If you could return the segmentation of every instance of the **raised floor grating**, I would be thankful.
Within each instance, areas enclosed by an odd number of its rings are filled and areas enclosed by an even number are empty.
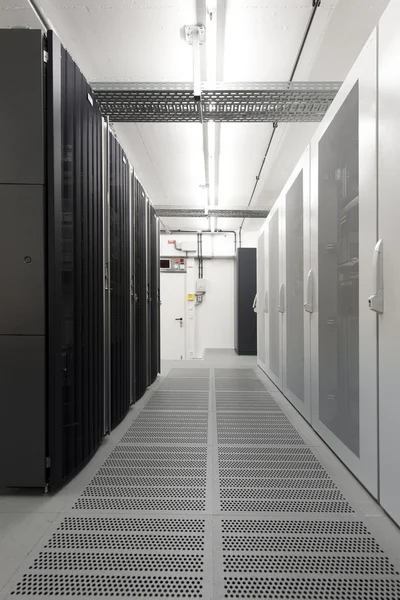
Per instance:
[[[252,379],[259,379],[254,369],[238,368],[239,369],[225,368],[217,368],[214,370],[215,378],[231,378],[235,379],[239,378]]]
[[[16,579],[10,595],[43,596],[117,597],[222,600],[227,598],[244,599],[303,600],[400,600],[400,578],[398,566],[391,561],[322,464],[316,451],[307,445],[252,369],[221,369],[196,369],[196,375],[186,376],[182,369],[173,370],[163,382],[172,382],[173,388],[155,391],[139,414],[62,520],[51,526],[50,534],[38,547],[26,568]],[[192,382],[202,380],[199,390]]]
[[[200,377],[209,378],[210,374],[210,369],[200,368],[172,368],[167,376],[173,378],[179,377],[184,378],[196,378]]]
[[[222,390],[233,391],[238,391],[249,392],[253,391],[265,392],[266,390],[264,385],[258,378],[254,379],[236,378],[215,378],[215,387],[216,391]]]
[[[161,384],[158,389],[161,390],[183,390],[187,391],[204,390],[209,390],[209,379],[204,377],[193,378],[171,377],[167,377]]]
[[[142,598],[202,598],[203,581],[201,577],[178,576],[174,577],[168,576],[124,575],[76,574],[33,574],[24,575],[13,594],[53,596],[81,596],[94,595],[105,596],[114,595]]]

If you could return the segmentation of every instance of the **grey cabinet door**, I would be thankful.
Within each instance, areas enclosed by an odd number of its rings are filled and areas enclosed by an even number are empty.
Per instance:
[[[258,239],[257,252],[257,349],[258,363],[263,370],[265,370],[265,304],[264,306],[265,293],[265,232],[263,231]]]
[[[312,424],[316,430],[370,491],[373,495],[377,496],[377,349],[376,318],[368,308],[371,277],[371,257],[376,241],[377,196],[376,191],[376,118],[377,70],[376,63],[377,43],[375,33],[369,41],[342,87],[312,142],[311,176],[312,180],[311,220],[312,240],[312,264],[317,280],[316,309],[312,316]]]
[[[282,316],[284,309],[284,292],[282,278],[280,246],[281,218],[281,199],[278,199],[269,216],[268,229],[268,277],[267,282],[268,306],[268,328],[267,335],[268,357],[267,374],[278,387],[282,390],[282,345],[281,341],[282,323]]]
[[[313,282],[310,270],[309,244],[310,238],[309,226],[310,168],[310,160],[309,149],[307,149],[288,181],[283,191],[282,206],[281,246],[282,264],[282,277],[285,289],[285,310],[283,314],[282,348],[283,391],[285,395],[306,419],[310,422],[311,406],[310,381],[310,334],[313,293]]]
[[[399,168],[400,146],[400,73],[399,69],[400,49],[400,39],[398,29],[400,18],[400,6],[398,2],[392,2],[382,17],[379,27],[379,213],[379,225],[378,238],[382,239],[384,304],[383,313],[377,316],[379,329],[379,412],[380,440],[380,499],[382,506],[400,526],[400,438],[399,434],[400,410],[399,378],[400,362],[400,279],[399,274],[400,224],[400,187]],[[372,294],[377,289],[371,289]]]

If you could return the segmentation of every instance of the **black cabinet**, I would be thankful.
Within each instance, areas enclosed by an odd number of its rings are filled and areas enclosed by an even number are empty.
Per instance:
[[[256,293],[256,248],[241,248],[237,250],[235,280],[235,350],[240,355],[257,355],[257,318],[253,308],[253,304]]]

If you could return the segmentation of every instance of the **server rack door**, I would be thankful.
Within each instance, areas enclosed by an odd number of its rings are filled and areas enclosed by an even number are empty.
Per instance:
[[[157,216],[157,254],[156,252],[157,260],[156,272],[157,274],[157,373],[161,373],[161,304],[160,281],[160,222]]]
[[[104,358],[103,349],[103,201],[102,162],[102,118],[89,86],[79,69],[53,33],[49,31],[48,96],[48,138],[49,210],[48,215],[49,291],[48,304],[49,434],[49,454],[51,461],[49,482],[54,487],[59,486],[79,469],[93,454],[99,446],[104,432],[103,375]],[[58,373],[63,373],[61,382]]]
[[[130,238],[130,390],[131,404],[136,403],[136,325],[135,276],[136,236],[135,221],[137,192],[136,191],[136,179],[132,170],[130,178],[130,214],[129,218]]]
[[[309,254],[309,172],[310,168],[309,153],[308,148],[294,171],[284,189],[284,197],[282,207],[284,218],[282,222],[282,278],[285,284],[285,311],[283,315],[282,347],[283,351],[283,391],[285,395],[309,422],[311,411],[310,384],[310,337],[312,302],[312,273],[310,273]]]
[[[371,258],[376,242],[377,221],[376,168],[376,141],[377,48],[375,32],[367,44],[331,106],[312,143],[312,197],[311,201],[312,265],[318,290],[316,308],[312,316],[312,424],[317,431],[375,497],[377,493],[377,352],[376,315],[367,308],[371,287]]]
[[[130,261],[129,238],[130,234],[129,213],[129,198],[130,176],[129,164],[120,145],[114,136],[110,134],[110,239],[111,261],[110,268],[111,290],[111,422],[112,428],[120,423],[129,409],[131,397],[130,389]]]
[[[237,296],[236,322],[237,334],[237,343],[236,350],[238,354],[257,354],[257,319],[256,314],[253,309],[253,304],[257,286],[257,273],[256,248],[241,248],[237,250],[236,262],[237,274],[236,272],[237,288],[236,292]]]
[[[146,199],[144,191],[140,183],[137,181],[136,216],[136,269],[135,267],[136,319],[136,398],[140,399],[146,390],[147,384],[147,368],[146,337],[147,327],[146,322],[147,302],[146,285],[147,281],[146,274]]]
[[[104,291],[103,295],[104,307],[104,409],[104,434],[110,433],[111,429],[111,307],[110,260],[110,169],[110,146],[109,148],[110,135],[109,122],[103,122],[103,213],[104,217],[103,222],[103,238],[104,248],[103,252],[104,270]]]
[[[265,300],[266,296],[265,273],[265,229],[258,238],[257,253],[257,348],[258,364],[264,371],[266,370],[265,347],[266,346],[265,339]]]
[[[45,170],[45,118],[43,40],[42,31],[16,30],[0,30],[0,75],[1,79],[0,108],[1,141],[0,146],[0,269],[2,280],[0,295],[0,420],[2,427],[0,442],[0,485],[36,487],[44,488],[46,481],[46,315],[45,307],[46,287],[45,251],[46,247],[45,219],[46,209]]]
[[[379,208],[378,219],[379,223],[378,240],[382,240],[382,254],[377,258],[375,272],[371,274],[371,288],[370,295],[375,294],[383,287],[383,313],[377,315],[379,330],[379,407],[380,503],[400,526],[400,465],[399,461],[400,447],[398,425],[400,421],[399,384],[400,346],[400,311],[399,300],[400,296],[399,259],[400,237],[399,233],[400,211],[400,186],[398,174],[398,158],[400,154],[400,139],[398,133],[400,129],[400,73],[398,68],[400,53],[400,40],[398,32],[398,24],[400,20],[400,6],[398,2],[390,3],[379,24],[379,87],[379,179]],[[380,269],[383,276],[383,282],[379,282]]]
[[[268,218],[268,279],[267,284],[268,306],[268,363],[266,366],[266,372],[273,382],[282,390],[282,315],[285,309],[284,283],[282,280],[282,273],[280,252],[281,212],[281,203],[282,197],[276,203]]]

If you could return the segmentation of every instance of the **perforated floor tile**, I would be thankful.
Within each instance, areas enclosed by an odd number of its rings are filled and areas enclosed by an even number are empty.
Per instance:
[[[160,598],[218,600],[234,599],[307,600],[400,600],[400,564],[387,555],[383,545],[370,533],[359,508],[352,503],[321,460],[319,450],[309,447],[252,369],[177,369],[171,370],[97,469],[55,522],[8,586],[8,596],[63,597],[121,597],[154,600]]]
[[[200,368],[173,368],[169,371],[168,377],[175,378],[197,378],[202,377],[209,378],[210,374],[210,369]]]
[[[257,378],[253,379],[237,378],[215,378],[215,388],[218,392],[219,390],[236,391],[257,391],[264,392],[266,391],[265,387],[261,381]]]
[[[192,378],[174,377],[168,377],[160,384],[159,390],[185,390],[189,391],[194,390],[209,390],[209,379],[205,377]]]
[[[236,369],[230,368],[217,368],[214,370],[215,378],[229,378],[236,379],[240,378],[249,379],[258,379],[258,377],[255,370],[253,369],[240,368]]]

